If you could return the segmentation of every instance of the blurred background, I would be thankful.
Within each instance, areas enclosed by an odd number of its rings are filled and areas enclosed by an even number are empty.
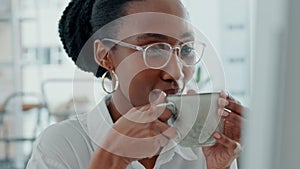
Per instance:
[[[190,12],[193,24],[203,32],[210,40],[218,52],[224,68],[226,83],[225,89],[247,106],[251,108],[251,113],[245,114],[248,120],[245,126],[245,150],[242,154],[240,168],[273,169],[299,168],[297,152],[300,152],[300,146],[299,125],[300,113],[297,106],[300,82],[299,72],[300,16],[300,1],[294,0],[266,0],[262,1],[254,0],[182,0]],[[91,101],[83,91],[74,96],[72,89],[74,83],[84,84],[92,79],[97,86],[100,81],[89,74],[82,73],[85,78],[72,81],[76,68],[63,49],[58,34],[58,21],[69,0],[0,0],[0,169],[15,168],[19,169],[24,168],[31,153],[32,144],[40,132],[48,126],[68,118],[74,114],[74,104],[78,105],[78,111],[86,112],[90,109]],[[209,90],[207,86],[210,80],[203,66],[199,63],[194,79],[202,92]],[[95,89],[96,100],[104,96],[99,83],[99,89]]]

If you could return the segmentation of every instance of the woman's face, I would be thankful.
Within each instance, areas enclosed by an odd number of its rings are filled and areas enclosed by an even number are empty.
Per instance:
[[[179,59],[176,51],[174,51],[167,65],[159,69],[154,69],[150,68],[145,65],[142,52],[124,46],[116,45],[114,49],[110,51],[113,66],[119,79],[119,83],[120,85],[113,97],[122,97],[127,99],[132,106],[141,106],[149,103],[149,98],[151,94],[156,94],[158,90],[163,91],[167,94],[175,94],[179,92],[184,88],[186,83],[191,79],[194,71],[194,67],[184,65]],[[177,0],[147,0],[129,3],[131,4],[126,7],[127,14],[135,14],[123,20],[121,25],[118,28],[118,32],[115,39],[128,43],[140,46],[158,42],[163,42],[168,43],[173,46],[182,44],[182,43],[193,40],[193,36],[188,24],[181,19],[187,20],[188,18],[185,10]],[[144,13],[146,12],[156,12],[154,13]]]

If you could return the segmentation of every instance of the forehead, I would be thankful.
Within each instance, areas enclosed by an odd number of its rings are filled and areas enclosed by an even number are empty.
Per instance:
[[[181,0],[144,0],[140,1],[133,1],[129,3],[125,6],[126,16],[120,19],[119,28],[117,32],[117,38],[121,40],[135,35],[148,34],[159,34],[164,35],[178,39],[185,34],[190,31],[187,12],[180,1]]]
[[[157,12],[166,13],[182,17],[187,14],[185,9],[180,0],[133,0],[135,1],[131,1],[127,4],[126,9],[127,14],[139,13],[144,12]]]
[[[137,13],[125,16],[120,19],[118,25],[116,37],[117,39],[121,40],[137,35],[144,35],[138,38],[147,38],[155,35],[162,39],[166,36],[176,39],[182,39],[192,35],[193,33],[192,27],[188,20],[179,17],[174,15],[164,13],[152,12],[145,12],[141,13]]]

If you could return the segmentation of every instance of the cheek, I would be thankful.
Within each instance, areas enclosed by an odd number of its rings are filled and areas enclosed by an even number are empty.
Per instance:
[[[194,74],[195,70],[195,66],[191,66],[193,67],[184,67],[183,69],[184,79],[185,83],[189,82],[192,78]]]
[[[157,71],[151,70],[145,70],[141,72],[134,77],[129,85],[129,97],[132,104],[132,105],[137,106],[139,106],[144,105],[149,103],[149,95],[150,93],[155,87],[158,82],[158,76],[159,78]]]
[[[122,54],[115,55],[113,60],[114,64],[115,70],[119,78],[120,86],[121,89],[123,94],[128,98],[129,98],[129,89],[130,85],[134,80],[137,74],[147,68],[144,65],[142,57],[137,52],[133,54],[128,54],[128,56],[126,56],[126,53],[122,55]]]
[[[120,54],[115,56],[115,61],[114,61],[116,68],[116,72],[119,78],[120,87],[119,85],[119,87],[124,96],[129,100],[133,106],[145,105],[149,102],[148,95],[148,94],[156,83],[156,80],[158,76],[156,75],[155,71],[149,70],[149,68],[145,66],[143,59],[141,56],[140,52],[136,52],[127,56],[123,52],[123,55]]]

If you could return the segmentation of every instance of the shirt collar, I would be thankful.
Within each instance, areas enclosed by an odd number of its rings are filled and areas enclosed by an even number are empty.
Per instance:
[[[111,98],[111,96],[107,94],[102,100],[94,109],[87,114],[87,131],[94,144],[92,145],[95,151],[98,147],[99,143],[103,140],[106,134],[112,126],[113,122],[107,107],[108,103],[108,102]],[[190,148],[186,148],[179,145],[174,145],[177,144],[171,141],[168,145],[164,147],[158,158],[158,160],[162,164],[166,163],[172,159],[175,154],[176,153],[186,160],[197,160],[199,157],[197,151],[200,151],[200,147],[198,150],[194,150]]]
[[[98,149],[99,146],[101,142],[102,141],[113,124],[113,122],[109,113],[107,106],[108,101],[112,98],[111,97],[110,95],[106,95],[102,100],[94,109],[87,114],[87,132],[89,136],[93,142],[93,146],[94,150]]]

